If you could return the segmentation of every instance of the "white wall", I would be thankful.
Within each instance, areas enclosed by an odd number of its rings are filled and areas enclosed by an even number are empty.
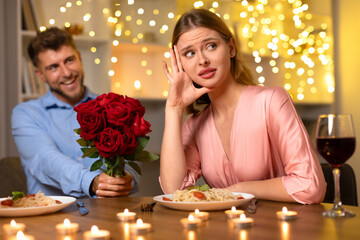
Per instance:
[[[359,25],[360,17],[360,1],[348,0],[333,0],[334,22],[335,38],[336,50],[335,48],[336,60],[335,78],[336,84],[336,105],[339,113],[350,113],[353,115],[357,141],[357,148],[354,154],[348,162],[354,169],[357,178],[358,200],[360,199],[360,105],[360,96],[359,92],[360,88],[360,76],[359,72],[360,54],[360,29]]]

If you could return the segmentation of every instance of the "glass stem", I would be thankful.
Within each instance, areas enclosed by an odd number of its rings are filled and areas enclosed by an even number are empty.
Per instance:
[[[334,208],[341,208],[342,204],[340,194],[340,169],[338,167],[334,167],[333,169],[334,185],[335,195],[334,204]]]

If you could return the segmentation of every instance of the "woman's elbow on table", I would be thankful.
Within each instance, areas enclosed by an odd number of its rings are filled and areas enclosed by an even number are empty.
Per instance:
[[[323,183],[325,184],[313,184],[308,188],[302,191],[298,192],[292,194],[292,197],[298,202],[302,204],[317,204],[321,203],[324,199],[326,191],[326,182]]]

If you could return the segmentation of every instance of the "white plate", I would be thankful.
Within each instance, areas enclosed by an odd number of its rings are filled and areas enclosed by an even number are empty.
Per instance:
[[[62,202],[62,204],[58,204],[49,206],[38,207],[20,208],[1,208],[0,206],[0,217],[11,217],[28,216],[32,216],[46,214],[56,212],[62,209],[63,209],[73,203],[76,199],[72,197],[62,196],[49,196],[55,200],[58,200]],[[1,198],[0,201],[6,200],[8,198]]]
[[[244,204],[248,202],[253,198],[254,198],[254,195],[246,193],[233,192],[234,195],[240,195],[244,197],[244,199],[240,199],[228,201],[206,202],[176,202],[163,200],[163,196],[164,197],[172,199],[173,195],[174,194],[170,194],[155,196],[153,199],[157,202],[167,207],[174,209],[181,210],[194,211],[195,209],[211,211],[216,210],[220,210],[231,209],[232,205],[236,207],[240,205]]]

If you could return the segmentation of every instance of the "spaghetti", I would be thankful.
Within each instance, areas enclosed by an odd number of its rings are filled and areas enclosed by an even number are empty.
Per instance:
[[[39,191],[38,193],[25,195],[22,197],[18,198],[14,200],[9,197],[9,198],[1,202],[1,207],[26,208],[33,207],[38,207],[49,206],[57,204],[61,204],[61,202],[53,199],[44,195],[45,194]]]
[[[174,192],[173,197],[173,201],[176,202],[204,202],[223,201],[227,201],[236,200],[239,198],[238,197],[228,190],[224,189],[214,188],[204,191],[199,191],[198,189],[194,188],[195,189],[178,190]]]

